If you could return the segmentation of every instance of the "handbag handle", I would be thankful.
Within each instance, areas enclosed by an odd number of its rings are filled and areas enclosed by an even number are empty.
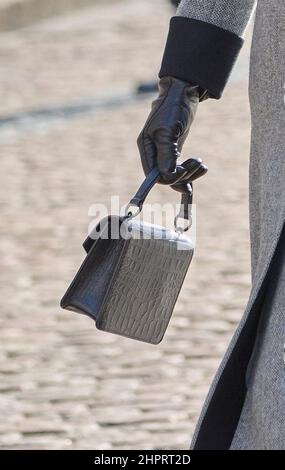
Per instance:
[[[143,204],[147,196],[151,190],[158,181],[160,177],[160,175],[159,171],[157,167],[154,167],[148,174],[136,193],[135,195],[130,201],[128,205],[129,207],[134,206],[138,207],[141,212]]]
[[[199,158],[190,158],[182,164],[177,165],[177,170],[180,176],[177,182],[170,186],[181,193],[181,205],[179,213],[176,216],[174,220],[175,230],[179,233],[185,232],[190,228],[192,219],[191,208],[193,197],[193,181],[207,173],[208,169]],[[143,204],[148,194],[160,178],[160,174],[157,168],[155,166],[147,176],[135,195],[127,206],[126,209],[126,218],[133,218],[142,210]],[[90,250],[94,243],[94,239],[89,235],[84,242],[83,246],[86,252]],[[189,222],[187,226],[183,226],[179,225],[179,219],[183,219]],[[131,207],[137,207],[137,213],[131,213]]]
[[[193,186],[192,182],[205,174],[208,170],[208,169],[199,158],[191,158],[182,163],[177,165],[176,170],[179,175],[178,180],[170,186],[181,193],[181,205],[179,213],[176,216],[174,221],[175,229],[180,232],[187,231],[191,225],[191,208],[193,197]],[[139,188],[135,195],[130,201],[126,208],[126,217],[133,218],[140,213],[146,198],[151,190],[158,181],[160,177],[160,173],[157,167],[154,167],[146,177],[142,184]],[[178,225],[178,220],[181,218],[190,222],[185,228]],[[132,207],[136,207],[137,210],[134,214],[131,210]]]

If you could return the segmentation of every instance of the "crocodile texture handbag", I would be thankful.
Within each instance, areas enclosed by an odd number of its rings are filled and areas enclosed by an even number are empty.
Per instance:
[[[97,329],[157,345],[163,338],[193,255],[192,241],[182,233],[189,227],[178,227],[179,218],[190,220],[193,189],[192,182],[181,186],[182,198],[181,209],[175,220],[176,231],[135,220],[131,208],[135,207],[137,213],[141,211],[143,203],[147,195],[159,178],[159,171],[155,168],[147,177],[135,196],[127,207],[126,215],[122,217],[111,215],[100,221],[83,245],[87,255],[73,281],[61,301],[61,308],[88,315],[95,321]],[[182,165],[182,172],[187,166],[188,174],[191,167],[193,180],[205,173],[207,169],[200,159],[190,159]]]

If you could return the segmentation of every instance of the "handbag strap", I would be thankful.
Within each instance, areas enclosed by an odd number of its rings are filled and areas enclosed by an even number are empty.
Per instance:
[[[147,196],[153,187],[158,181],[160,177],[160,174],[156,166],[148,174],[136,193],[134,197],[130,200],[129,207],[131,206],[135,206],[139,208],[141,210]]]
[[[192,213],[191,213],[193,198],[193,181],[197,179],[206,173],[208,169],[203,163],[201,159],[195,158],[190,158],[181,165],[180,163],[177,167],[177,172],[181,175],[175,184],[171,185],[173,188],[181,193],[181,202],[180,209],[174,220],[175,229],[179,233],[186,231],[190,228],[192,219]],[[134,218],[142,209],[144,201],[151,190],[158,181],[160,177],[160,173],[155,166],[146,177],[144,181],[126,208],[126,218]],[[90,236],[88,236],[83,244],[84,249],[88,252],[93,245],[95,240]],[[182,226],[178,219],[184,219],[184,221],[188,221],[188,224]],[[131,213],[131,207],[137,207],[137,213]]]
[[[189,229],[191,225],[191,217],[192,217],[191,208],[193,200],[193,186],[192,182],[206,173],[208,169],[203,163],[201,159],[192,158],[177,166],[176,171],[180,175],[178,181],[172,185],[174,189],[181,193],[181,204],[179,212],[175,217],[174,224],[177,231],[185,231]],[[146,198],[151,190],[158,181],[160,177],[160,173],[157,167],[154,167],[146,177],[133,198],[130,201],[126,209],[126,217],[135,217],[141,211]],[[178,221],[179,219],[183,219],[189,222],[185,227],[179,226]],[[138,210],[134,213],[130,209],[135,206]]]

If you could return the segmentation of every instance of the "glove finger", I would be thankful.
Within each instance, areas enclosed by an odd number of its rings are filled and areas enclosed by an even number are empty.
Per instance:
[[[182,134],[179,138],[177,142],[177,144],[178,152],[181,153],[182,151],[183,146],[187,137],[189,133],[188,129],[187,131]]]
[[[137,143],[141,159],[142,166],[145,174],[146,175],[151,171],[156,164],[156,149],[155,145],[150,137],[144,134],[144,131],[142,131],[139,136],[137,140]]]
[[[202,164],[202,160],[199,158],[191,158],[182,163],[180,162],[181,167],[185,169],[184,176],[183,174],[182,178],[178,181],[181,182],[192,180],[192,178],[197,171],[199,171],[200,168]]]
[[[172,189],[179,192],[184,192],[187,188],[187,184],[189,184],[206,174],[208,170],[207,166],[203,164],[201,160],[199,159],[201,162],[196,170],[191,172],[186,173],[176,184],[171,185]],[[184,166],[185,162],[184,164],[183,162],[183,168]]]
[[[169,184],[177,179],[176,168],[176,164],[179,154],[176,139],[171,130],[167,128],[159,129],[156,133],[154,140],[156,147],[157,154],[156,159],[158,168],[162,178],[162,181]]]

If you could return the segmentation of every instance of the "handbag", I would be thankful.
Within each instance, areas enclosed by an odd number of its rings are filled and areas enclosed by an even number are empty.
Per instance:
[[[134,219],[142,209],[144,201],[152,188],[159,179],[160,175],[156,167],[152,170],[128,205],[124,216],[111,215],[101,220],[83,244],[87,254],[80,268],[61,301],[62,308],[86,315],[94,319],[97,329],[153,344],[160,343],[168,326],[174,307],[193,256],[193,242],[185,234],[191,223],[191,209],[193,194],[193,181],[207,172],[207,168],[200,159],[191,158],[176,168],[182,173],[187,171],[187,183],[176,186],[181,192],[181,208],[174,221],[175,231]],[[179,225],[181,220],[187,224]]]

